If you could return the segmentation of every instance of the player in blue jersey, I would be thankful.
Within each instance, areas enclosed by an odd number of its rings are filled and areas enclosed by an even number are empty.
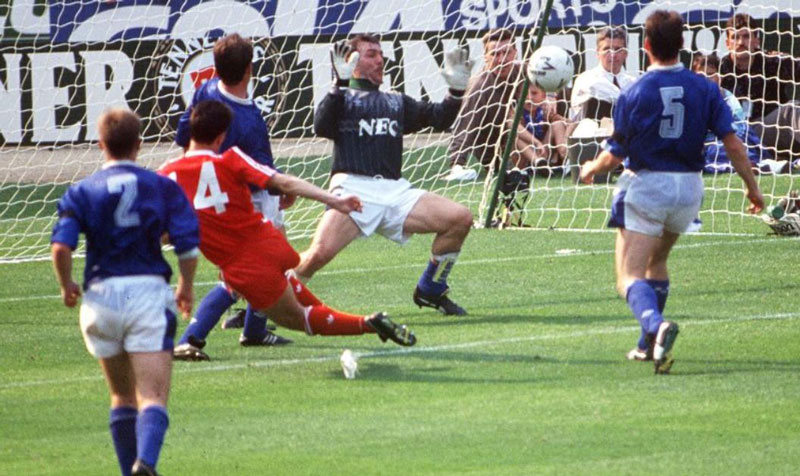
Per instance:
[[[678,324],[663,319],[663,312],[669,290],[667,259],[675,242],[697,215],[703,198],[703,183],[701,175],[704,165],[703,148],[706,132],[710,130],[721,139],[735,169],[744,183],[751,213],[758,213],[763,207],[763,198],[751,170],[745,147],[735,133],[731,113],[717,85],[706,78],[688,70],[677,59],[683,44],[683,20],[678,12],[658,10],[646,19],[644,46],[651,64],[646,74],[621,94],[613,112],[614,132],[597,158],[583,165],[580,179],[585,183],[592,183],[594,175],[612,170],[629,157],[629,165],[619,180],[613,201],[609,226],[618,228],[615,263],[618,290],[641,325],[643,336],[638,345],[639,360],[654,360],[656,373],[668,373],[673,363],[671,350],[678,333]]]
[[[78,245],[79,232],[86,236],[86,258],[80,319],[81,330],[88,351],[99,360],[111,394],[110,429],[122,475],[153,475],[168,424],[166,407],[170,384],[176,306],[187,318],[191,311],[193,299],[192,288],[197,261],[199,238],[198,222],[192,208],[180,187],[172,181],[136,165],[135,161],[140,145],[140,120],[133,112],[116,108],[101,115],[98,124],[100,148],[104,151],[106,160],[101,170],[69,188],[58,204],[58,219],[51,238],[52,257],[64,304],[74,308],[81,295],[81,287],[72,279],[72,253]],[[161,239],[166,233],[177,254],[180,274],[174,295],[169,285],[171,270],[161,253]]]
[[[190,140],[190,117],[194,104],[207,100],[220,101],[231,109],[234,117],[220,150],[221,154],[235,145],[259,163],[274,168],[268,127],[259,109],[249,95],[248,89],[252,74],[253,47],[251,42],[237,34],[231,34],[216,40],[213,51],[216,77],[203,84],[195,93],[191,105],[184,113],[180,120],[175,140],[179,146],[188,147]],[[175,358],[183,360],[207,360],[208,356],[202,351],[207,336],[222,316],[239,299],[226,286],[221,283],[209,292],[199,305],[196,314],[180,339],[175,350]],[[249,305],[244,320],[238,319],[238,327],[244,327],[239,343],[244,346],[289,344],[293,341],[271,333],[266,327],[266,316],[256,313]],[[255,209],[282,232],[284,225],[283,209],[294,203],[294,197],[289,195],[273,194],[266,190],[252,190],[252,196]]]
[[[418,283],[412,298],[417,305],[431,307],[449,315],[463,315],[467,312],[448,297],[447,277],[455,262],[472,224],[472,215],[469,209],[442,196],[414,188],[401,176],[403,136],[429,127],[441,131],[449,128],[458,114],[469,77],[471,66],[467,52],[461,49],[446,53],[443,77],[450,90],[441,102],[418,101],[402,94],[379,91],[383,81],[384,60],[379,40],[371,35],[360,34],[345,42],[336,43],[331,53],[337,83],[321,102],[314,116],[314,133],[334,141],[331,188],[334,193],[358,195],[364,204],[362,211],[347,214],[331,209],[325,211],[308,250],[302,254],[300,265],[296,268],[297,276],[306,281],[356,238],[378,233],[395,242],[404,243],[415,233],[435,233],[429,262]]]

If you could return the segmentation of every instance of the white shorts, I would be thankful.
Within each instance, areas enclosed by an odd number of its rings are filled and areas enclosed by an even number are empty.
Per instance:
[[[283,210],[281,210],[279,206],[280,200],[280,195],[272,195],[265,190],[252,191],[252,201],[256,211],[262,214],[266,222],[269,221],[277,228],[283,228],[285,224],[285,215]]]
[[[611,215],[608,226],[622,228],[651,236],[661,236],[664,230],[674,233],[682,234],[697,216],[703,199],[704,189],[701,172],[659,172],[644,170],[636,172],[626,170],[619,178],[615,194],[612,202]]]
[[[93,282],[84,293],[80,310],[80,326],[87,349],[95,358],[108,358],[125,352],[158,352],[173,349],[176,326],[176,306],[173,291],[161,276],[148,276],[137,276],[113,277]]]
[[[353,212],[349,215],[357,225],[364,236],[369,236],[376,232],[384,237],[401,244],[406,242],[411,236],[403,234],[403,226],[409,214],[418,201],[426,192],[423,190],[412,188],[411,183],[402,178],[397,180],[345,174],[340,173],[333,176],[331,180],[331,192],[336,195],[356,195],[361,199],[363,206],[362,212]]]

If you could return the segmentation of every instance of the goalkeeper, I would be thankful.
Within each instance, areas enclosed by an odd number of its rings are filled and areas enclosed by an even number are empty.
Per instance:
[[[447,315],[463,315],[467,312],[448,297],[447,279],[471,227],[473,219],[469,209],[437,194],[414,188],[401,176],[403,135],[429,127],[442,131],[451,126],[460,108],[472,66],[466,51],[459,49],[446,53],[443,76],[449,87],[449,93],[442,102],[436,103],[415,100],[408,96],[379,90],[384,78],[384,60],[379,40],[373,35],[359,34],[349,40],[334,44],[331,52],[335,81],[332,89],[321,102],[314,116],[315,134],[334,140],[331,189],[334,194],[359,196],[363,204],[363,211],[346,214],[333,209],[325,210],[309,249],[301,255],[301,262],[295,271],[300,279],[308,280],[356,238],[377,233],[397,243],[405,243],[413,233],[435,233],[430,260],[415,289],[412,300],[418,305],[434,308]]]

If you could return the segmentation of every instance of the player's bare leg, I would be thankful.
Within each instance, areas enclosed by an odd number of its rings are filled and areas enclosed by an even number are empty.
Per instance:
[[[389,339],[403,346],[413,346],[416,342],[416,336],[404,325],[398,325],[394,323],[383,313],[375,313],[369,316],[361,316],[346,313],[332,309],[321,303],[305,306],[298,301],[298,295],[313,296],[308,290],[297,291],[296,286],[304,286],[298,281],[294,281],[293,286],[287,286],[280,298],[271,306],[260,311],[270,315],[277,324],[287,328],[305,332],[310,335],[359,335],[367,333],[377,333],[383,342]]]
[[[137,407],[137,402],[135,388],[135,379],[127,353],[123,352],[115,356],[108,358],[100,359],[99,362],[106,379],[111,399],[111,408],[120,407],[120,406]]]
[[[405,234],[436,233],[432,246],[432,255],[427,267],[420,279],[413,295],[414,302],[419,306],[432,307],[447,315],[463,315],[467,312],[447,297],[448,288],[446,280],[458,256],[462,246],[472,226],[473,218],[469,209],[448,199],[432,193],[422,195],[409,214],[404,224],[403,230]]]
[[[140,409],[153,405],[166,407],[169,394],[172,365],[172,356],[169,351],[162,352],[137,352],[129,353],[131,364],[136,381],[136,392]]]
[[[669,232],[665,230],[662,235],[659,245],[654,251],[648,264],[646,272],[646,278],[650,280],[668,280],[667,260],[674,245],[680,236],[680,234]]]
[[[668,280],[667,261],[670,252],[680,235],[665,230],[661,237],[652,237],[628,230],[618,229],[615,247],[615,270],[617,277],[617,290],[622,299],[626,297],[627,289],[634,279]]]
[[[624,240],[623,229],[617,229],[615,245],[615,260],[614,260],[616,280],[616,288],[619,295],[622,299],[626,299],[626,288],[623,265],[624,255],[624,248],[625,242]]]
[[[647,334],[648,347],[652,344],[653,351],[652,355],[656,373],[668,373],[673,363],[670,352],[678,333],[678,324],[664,320],[658,304],[658,295],[646,278],[652,260],[656,258],[659,263],[663,258],[662,269],[666,273],[666,259],[677,238],[676,234],[667,232],[661,237],[651,236],[629,230],[622,230],[622,261],[623,281],[627,287],[626,300],[633,313]]]
[[[109,420],[109,426],[122,475],[129,475],[137,456],[136,425],[138,411],[135,387],[135,379],[128,354],[123,352],[115,356],[98,360],[104,374],[109,390],[111,402]]]
[[[415,204],[404,223],[403,230],[406,234],[436,233],[432,246],[432,254],[437,255],[461,251],[460,250],[473,224],[473,217],[471,211],[466,207],[451,200],[433,193],[425,193]]]
[[[168,351],[162,352],[130,353],[124,352],[111,358],[101,359],[100,363],[106,377],[111,395],[112,409],[110,426],[112,433],[125,434],[114,439],[117,452],[123,474],[131,474],[131,470],[136,464],[140,467],[155,468],[168,424],[166,405],[169,391],[172,363],[172,354]]]
[[[139,414],[136,425],[137,455],[136,461],[133,467],[133,474],[154,474],[156,466],[166,431],[169,425],[169,419],[166,408],[170,387],[172,364],[172,354],[169,350],[160,352],[134,352],[128,354],[136,381],[136,391],[139,408]]]
[[[329,209],[323,215],[313,237],[310,247],[300,255],[300,263],[295,269],[296,276],[305,283],[320,269],[333,259],[340,251],[361,235],[361,231],[356,224],[349,216],[335,210]]]

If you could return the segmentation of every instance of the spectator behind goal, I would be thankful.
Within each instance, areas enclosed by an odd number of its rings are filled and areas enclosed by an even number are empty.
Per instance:
[[[534,84],[530,84],[526,101],[523,106],[522,116],[518,128],[514,151],[510,154],[513,167],[519,169],[523,176],[531,176],[533,171],[546,177],[550,175],[553,167],[557,167],[562,165],[567,153],[567,146],[566,142],[568,123],[565,118],[556,112],[556,103],[554,99],[549,97],[546,92]],[[510,128],[514,117],[514,108],[509,108],[507,121]]]
[[[599,119],[611,116],[611,110],[622,90],[632,84],[636,78],[622,70],[627,58],[627,35],[624,27],[604,27],[597,33],[597,56],[599,63],[596,67],[586,70],[575,78],[571,96],[569,117],[572,121],[577,122],[585,118]]]
[[[753,130],[747,123],[745,113],[738,99],[728,90],[720,87],[724,100],[731,110],[734,120],[733,124],[736,135],[747,147],[747,155],[749,160],[754,167],[758,167],[759,162],[770,157],[760,145],[758,137]],[[706,137],[706,142],[704,153],[706,164],[704,168],[704,173],[731,173],[735,171],[721,141],[715,137],[710,130]],[[720,84],[719,70],[720,60],[716,54],[705,55],[696,52],[692,60],[692,71],[705,76],[716,84]]]
[[[797,86],[797,78],[800,78],[800,61],[782,53],[763,51],[761,45],[762,38],[760,29],[756,28],[751,17],[740,12],[729,19],[726,26],[726,45],[730,53],[721,60],[720,66],[721,86],[731,91],[740,101],[747,117],[764,147],[773,152],[776,158],[787,160],[800,158],[800,104],[794,100]],[[788,169],[788,163],[784,169]]]
[[[470,156],[474,156],[483,167],[487,168],[498,161],[497,145],[500,141],[507,114],[508,104],[520,76],[521,69],[520,64],[516,62],[517,52],[512,31],[507,29],[496,29],[488,32],[482,38],[485,65],[482,70],[470,79],[463,105],[453,127],[452,138],[447,151],[451,161],[451,170],[445,179],[449,181],[464,181],[477,179],[477,171],[466,167]]]

